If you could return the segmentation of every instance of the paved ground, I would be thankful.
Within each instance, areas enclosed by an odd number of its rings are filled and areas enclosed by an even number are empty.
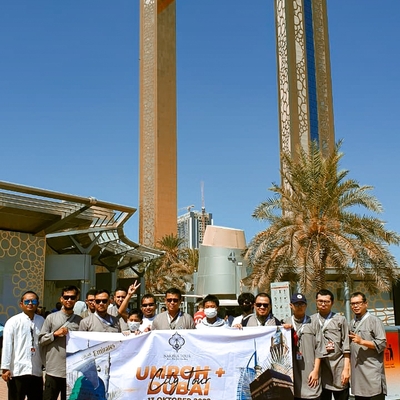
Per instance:
[[[7,386],[6,384],[0,376],[0,400],[7,400]]]

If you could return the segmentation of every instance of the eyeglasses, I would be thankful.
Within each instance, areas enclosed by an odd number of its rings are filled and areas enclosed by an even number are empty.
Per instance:
[[[362,305],[363,303],[364,305],[364,301],[359,301],[361,302],[356,302],[350,303],[350,306],[353,307],[357,307]]]
[[[142,304],[143,309],[144,308],[148,307],[152,307],[155,306],[155,303],[149,303],[145,304]]]
[[[26,305],[33,304],[31,305],[36,305],[38,304],[38,300],[36,299],[25,299],[27,300],[23,300],[23,304]]]
[[[319,305],[326,304],[330,304],[331,302],[331,300],[317,300],[317,304],[321,304]]]
[[[181,300],[179,299],[173,298],[169,298],[165,300],[170,303],[170,302],[177,303]]]
[[[62,296],[64,300],[76,300],[77,296],[75,295],[67,296],[69,295],[64,295]]]
[[[268,303],[255,303],[256,307],[259,308],[269,308],[270,306],[270,304]]]
[[[244,301],[243,301],[241,305],[250,305],[254,303],[251,302],[246,300]]]
[[[96,299],[95,302],[96,304],[100,304],[101,303],[105,304],[107,303],[109,299]]]
[[[306,306],[308,304],[301,302],[297,303],[294,303],[293,306],[297,308]]]

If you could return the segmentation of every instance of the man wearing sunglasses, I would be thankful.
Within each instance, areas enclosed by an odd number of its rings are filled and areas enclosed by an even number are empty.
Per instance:
[[[62,307],[60,311],[50,314],[46,319],[41,330],[39,341],[43,351],[46,371],[45,384],[43,395],[43,400],[56,400],[61,393],[61,400],[66,400],[66,337],[69,331],[77,331],[79,328],[79,324],[82,319],[80,316],[74,313],[74,307],[78,299],[79,291],[76,286],[72,285],[62,288],[60,300]]]
[[[142,332],[147,332],[151,330],[152,323],[155,317],[156,313],[156,300],[153,294],[144,294],[141,300],[141,310],[143,314],[142,322],[139,329]],[[126,296],[118,310],[119,314],[123,316],[127,315],[126,311],[133,295],[141,284],[136,281],[129,286]]]
[[[243,327],[248,326],[277,326],[282,324],[277,318],[273,316],[272,311],[272,301],[270,295],[264,292],[261,292],[256,296],[254,306],[255,314],[252,314],[247,320],[243,320],[241,324],[239,324]]]
[[[101,289],[96,292],[95,299],[95,312],[82,320],[80,323],[79,328],[80,331],[108,332],[121,332],[120,322],[118,318],[107,313],[107,309],[110,302],[110,292],[106,289]],[[124,326],[122,330],[128,330],[127,324],[125,329]]]
[[[180,306],[182,298],[181,291],[176,288],[171,288],[166,291],[165,300],[167,311],[157,315],[154,319],[152,325],[152,330],[162,330],[191,329],[195,329],[195,324],[192,316],[180,310]]]
[[[1,364],[2,374],[2,379],[7,382],[9,399],[24,399],[26,395],[28,400],[41,400],[43,388],[42,365],[42,360],[39,348],[39,334],[44,322],[44,318],[36,314],[39,301],[38,295],[32,291],[27,291],[21,296],[20,306],[22,312],[12,317],[6,322],[3,333],[3,347]]]
[[[238,303],[242,311],[241,315],[234,318],[232,322],[231,326],[235,327],[237,325],[242,323],[242,321],[247,319],[253,314],[254,310],[254,304],[255,298],[253,294],[249,292],[243,292],[245,293],[241,293],[238,297]]]

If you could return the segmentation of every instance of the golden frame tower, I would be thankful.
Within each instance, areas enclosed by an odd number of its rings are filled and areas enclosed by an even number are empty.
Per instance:
[[[154,246],[160,238],[168,234],[177,234],[177,144],[176,121],[176,7],[175,0],[140,0],[140,123],[139,242],[147,246]],[[324,151],[330,152],[334,145],[334,124],[326,0],[275,0],[275,12],[277,52],[280,147],[281,151],[289,152],[294,156],[299,145],[307,149],[310,141],[316,140]]]
[[[288,152],[295,156],[298,146],[307,149],[311,140],[316,140],[324,151],[328,153],[334,148],[334,124],[328,27],[326,0],[275,0],[275,15],[278,81],[280,146],[281,151]]]
[[[168,234],[177,234],[177,142],[176,119],[176,8],[174,0],[140,0],[140,90],[139,133],[140,137],[139,156],[139,242],[147,246],[154,246],[160,238]]]

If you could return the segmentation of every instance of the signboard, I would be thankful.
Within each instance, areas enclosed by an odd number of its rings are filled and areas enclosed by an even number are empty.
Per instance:
[[[291,316],[290,301],[290,289],[289,282],[276,282],[271,284],[271,295],[273,307],[273,315],[281,321]]]

